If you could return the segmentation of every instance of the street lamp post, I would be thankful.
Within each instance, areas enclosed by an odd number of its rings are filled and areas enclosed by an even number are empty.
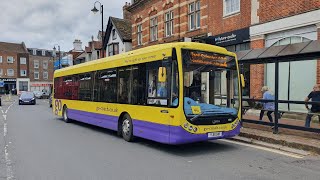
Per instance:
[[[60,45],[57,44],[55,44],[53,49],[53,53],[55,57],[56,55],[56,47],[55,46],[57,45],[58,46],[58,50],[59,56],[58,54],[59,62],[59,70],[61,67],[61,60],[60,53],[61,55],[60,50]]]
[[[98,1],[97,0],[94,4],[94,7],[91,11],[95,14],[99,11],[96,7],[95,4],[98,3],[100,4],[100,12],[102,16],[102,21],[101,25],[102,23],[102,29],[101,27],[102,32],[101,30],[102,46],[101,53],[102,55],[100,56],[104,57],[103,42],[104,41],[103,36],[104,38],[103,29],[103,5]]]

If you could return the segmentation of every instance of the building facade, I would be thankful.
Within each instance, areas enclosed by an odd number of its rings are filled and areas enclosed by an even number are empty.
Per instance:
[[[316,0],[303,1],[293,0],[258,0],[254,0],[252,3],[252,11],[251,9],[252,20],[250,30],[251,44],[251,48],[255,49],[268,47],[306,42],[312,40],[319,40],[320,34],[320,1]],[[304,100],[307,95],[312,91],[312,87],[317,83],[320,83],[320,64],[318,60],[313,60],[311,61],[305,61],[280,63],[279,72],[279,81],[280,85],[279,90],[279,99],[288,100]],[[250,95],[253,97],[261,97],[261,92],[259,91],[263,85],[267,85],[273,90],[275,86],[274,81],[275,75],[274,64],[263,64],[259,65],[250,65],[250,87],[251,91]],[[301,111],[305,109],[303,105],[294,105],[294,109]],[[286,109],[285,105],[280,105],[280,108]],[[301,71],[302,67],[308,71]]]
[[[127,19],[122,19],[113,17],[109,17],[108,23],[107,25],[106,34],[104,42],[103,47],[106,51],[106,56],[112,56],[114,55],[123,53],[132,50],[132,37],[131,39],[132,30],[131,21]]]
[[[30,86],[29,91],[41,91],[49,93],[51,93],[51,88],[53,85],[54,62],[53,54],[52,50],[39,49],[35,48],[28,48],[29,53],[30,55],[29,60],[30,58],[29,65],[29,72]],[[21,89],[20,91],[24,90]]]
[[[208,9],[210,0],[160,0],[137,0],[128,5],[127,10],[131,13],[132,31],[132,43],[133,49],[136,49],[155,44],[172,42],[183,41],[198,41],[208,36],[208,26],[209,22]]]
[[[3,94],[13,93],[14,94],[21,88],[28,90],[29,86],[29,78],[28,76],[29,72],[28,67],[29,59],[29,55],[24,43],[19,44],[13,43],[4,42],[0,42],[0,93]]]

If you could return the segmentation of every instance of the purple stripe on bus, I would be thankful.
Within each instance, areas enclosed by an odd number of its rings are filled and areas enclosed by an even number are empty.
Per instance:
[[[90,124],[105,128],[117,131],[117,129],[118,117],[114,116],[103,115],[101,114],[87,112],[76,110],[68,109],[68,116],[70,119],[74,119],[74,120]]]
[[[234,130],[226,132],[223,132],[221,137],[208,138],[208,134],[192,134],[186,131],[180,126],[172,126],[164,125],[143,121],[135,120],[134,123],[134,135],[140,137],[167,144],[183,144],[187,143],[203,141],[219,139],[234,137],[240,133],[240,123]]]
[[[192,134],[186,131],[180,126],[173,126],[165,125],[154,123],[138,120],[133,120],[133,128],[134,126],[133,132],[134,136],[140,137],[162,143],[169,144],[182,144],[201,141],[229,138],[238,135],[240,132],[240,123],[233,131],[223,132],[221,137],[208,138],[208,134]],[[69,109],[68,110],[68,116],[72,119],[82,122],[102,127],[110,129],[117,131],[118,117],[87,112]]]

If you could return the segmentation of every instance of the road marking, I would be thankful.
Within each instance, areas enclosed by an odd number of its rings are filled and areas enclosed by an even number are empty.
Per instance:
[[[2,114],[4,114],[4,112],[5,111],[1,110]]]
[[[5,122],[7,119],[7,115],[3,115]]]
[[[299,159],[303,158],[305,156],[301,155],[288,152],[286,152],[278,150],[265,147],[255,145],[243,143],[242,142],[238,142],[230,140],[222,139],[224,140],[219,140],[221,141],[229,143],[231,143],[240,145],[254,148],[262,150],[267,151],[274,153],[283,155],[294,158]]]
[[[6,137],[7,133],[7,125],[8,124],[4,123],[4,137]]]
[[[7,174],[7,180],[9,180],[14,179],[13,174],[11,163],[11,160],[9,159],[8,146],[7,144],[5,147],[5,158],[6,164],[7,170],[6,168]]]

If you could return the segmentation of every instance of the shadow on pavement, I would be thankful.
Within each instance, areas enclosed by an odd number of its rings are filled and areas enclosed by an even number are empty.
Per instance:
[[[226,143],[219,141],[209,141],[193,143],[189,144],[177,145],[173,145],[163,144],[149,140],[140,138],[139,137],[135,137],[134,142],[126,142],[128,145],[132,146],[133,144],[156,150],[177,156],[190,157],[195,156],[212,154],[224,152],[237,151],[238,147],[231,144]],[[93,131],[116,137],[121,141],[125,142],[121,137],[118,136],[116,131],[111,130],[92,125],[76,121],[72,121],[72,124],[93,130]],[[56,118],[56,120],[58,120],[64,123],[62,119],[63,118]]]

